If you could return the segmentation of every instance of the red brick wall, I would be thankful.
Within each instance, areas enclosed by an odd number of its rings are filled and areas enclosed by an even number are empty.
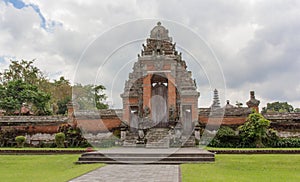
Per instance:
[[[93,133],[105,132],[110,131],[115,128],[118,128],[121,123],[121,120],[118,118],[108,118],[106,119],[79,119],[77,120],[78,126],[83,130],[81,131]]]
[[[45,133],[50,134],[54,134],[58,132],[59,125],[51,125],[51,126],[44,124],[46,125],[37,125],[39,126],[33,125],[27,125],[11,126],[3,126],[0,128],[4,129],[13,128],[17,130],[18,131],[22,132],[26,132],[28,134]]]
[[[246,122],[246,117],[232,117],[216,118],[210,118],[206,116],[200,116],[199,114],[199,122],[202,124],[207,124],[208,122],[208,118],[210,123],[210,125],[217,125],[221,124],[219,123],[220,121],[222,125],[241,125]]]

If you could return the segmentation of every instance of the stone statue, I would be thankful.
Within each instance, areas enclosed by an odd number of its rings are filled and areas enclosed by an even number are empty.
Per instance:
[[[169,108],[169,119],[170,121],[174,121],[176,116],[175,115],[175,109],[173,105]]]
[[[150,108],[147,106],[145,106],[144,109],[144,116],[145,118],[149,116],[150,114]]]

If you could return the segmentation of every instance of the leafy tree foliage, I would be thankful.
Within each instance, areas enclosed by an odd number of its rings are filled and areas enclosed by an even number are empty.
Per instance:
[[[239,133],[241,137],[242,141],[242,145],[250,146],[253,144],[255,145],[252,147],[263,147],[264,145],[262,141],[267,135],[268,128],[270,125],[270,121],[264,118],[261,114],[257,113],[253,113],[248,116],[247,120],[243,125],[239,127]]]
[[[262,113],[273,112],[293,112],[294,109],[292,105],[291,105],[286,102],[275,102],[271,103],[267,103],[267,107],[263,107],[262,112]]]
[[[33,64],[35,60],[30,61],[22,60],[20,61],[11,61],[11,62],[8,69],[4,70],[4,72],[2,73],[0,73],[0,81],[4,84],[8,83],[9,81],[20,80],[26,83],[38,86],[48,79],[46,79],[46,78],[40,70],[35,66]]]
[[[47,114],[48,112],[46,108],[47,104],[50,99],[50,95],[47,94],[39,90],[38,90],[37,86],[24,82],[26,81],[20,80],[11,80],[13,81],[9,81],[4,85],[0,85],[0,108],[4,109],[9,114],[11,114],[17,110],[21,111],[21,106],[25,103],[33,105],[34,108],[37,114]],[[21,112],[18,113],[21,114]]]
[[[237,147],[239,144],[239,137],[233,129],[227,126],[221,126],[218,131],[216,135],[209,145],[209,146],[216,147]]]
[[[6,110],[7,114],[11,114],[18,109],[20,111],[23,104],[29,105],[36,114],[41,115],[46,114],[50,114],[49,107],[49,102],[51,98],[49,93],[44,90],[48,89],[41,89],[44,84],[49,82],[39,69],[33,65],[34,60],[30,61],[20,60],[22,61],[11,61],[9,68],[0,73],[0,79],[1,83],[0,90],[1,94],[0,99],[0,107],[5,110]],[[21,112],[18,113],[21,114]]]
[[[105,95],[104,91],[106,88],[102,85],[97,85],[99,86],[94,86],[93,90],[95,98],[96,108],[99,109],[106,109],[108,108],[108,104],[103,103],[107,98],[106,93]]]
[[[6,110],[7,114],[11,114],[22,107],[22,104],[30,105],[31,108],[35,113],[40,115],[45,114],[50,114],[50,110],[54,114],[65,114],[67,110],[66,104],[71,100],[72,94],[72,87],[69,80],[68,80],[61,76],[58,80],[50,81],[34,64],[34,60],[30,61],[23,60],[19,61],[11,61],[9,68],[0,73],[0,108]],[[104,109],[108,108],[108,105],[104,103],[106,96],[104,93],[105,87],[101,85],[82,85],[78,84],[74,86],[75,95],[81,108],[79,109]]]
[[[73,86],[73,98],[76,103],[78,103],[79,107],[79,109],[84,110],[106,109],[108,108],[108,105],[104,103],[104,102],[107,97],[105,93],[104,94],[105,87],[101,85],[95,85],[95,86],[90,84],[86,85],[77,84]]]
[[[54,80],[54,82],[49,85],[49,91],[52,97],[51,99],[51,103],[53,107],[53,112],[57,114],[65,114],[67,110],[67,108],[66,104],[71,100],[72,92],[72,88],[70,82],[63,77],[59,77],[61,78],[58,80]]]
[[[300,112],[300,108],[296,108],[295,107],[294,112]]]

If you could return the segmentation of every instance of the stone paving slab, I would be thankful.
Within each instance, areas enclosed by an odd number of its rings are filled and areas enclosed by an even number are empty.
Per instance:
[[[70,181],[71,182],[109,182],[126,182],[130,181],[131,182],[181,182],[180,176],[179,165],[108,165],[103,167],[102,167],[91,172],[83,175]]]

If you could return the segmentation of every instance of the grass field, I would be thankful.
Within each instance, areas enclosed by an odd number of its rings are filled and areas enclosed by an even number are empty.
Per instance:
[[[231,155],[216,155],[216,159],[215,163],[197,164],[182,164],[181,169],[183,182],[213,181],[278,181],[282,182],[283,181],[300,181],[300,155],[265,154],[253,155]]]
[[[21,148],[13,147],[0,147],[0,151],[3,150],[54,150],[52,151],[59,150],[67,150],[65,151],[72,150],[87,150],[87,148],[46,148],[30,147],[25,147]],[[112,148],[116,148],[117,147],[102,148],[92,147],[92,149],[97,150],[103,150]]]
[[[205,150],[299,150],[300,152],[300,148],[222,148],[208,147],[204,147]]]
[[[27,181],[34,182],[63,182],[78,176],[104,165],[100,164],[78,165],[74,164],[78,159],[79,155],[0,155],[0,181],[11,182],[23,182]]]
[[[223,155],[216,155],[216,160],[214,163],[194,164],[182,164],[181,169],[183,182],[214,181],[295,181],[300,181],[300,154],[291,155],[283,154],[278,154],[238,155]],[[74,165],[74,162],[78,160],[79,155],[0,155],[0,181],[11,182],[25,181],[38,182],[48,182],[52,181],[59,182],[66,181],[104,165],[102,164]]]

